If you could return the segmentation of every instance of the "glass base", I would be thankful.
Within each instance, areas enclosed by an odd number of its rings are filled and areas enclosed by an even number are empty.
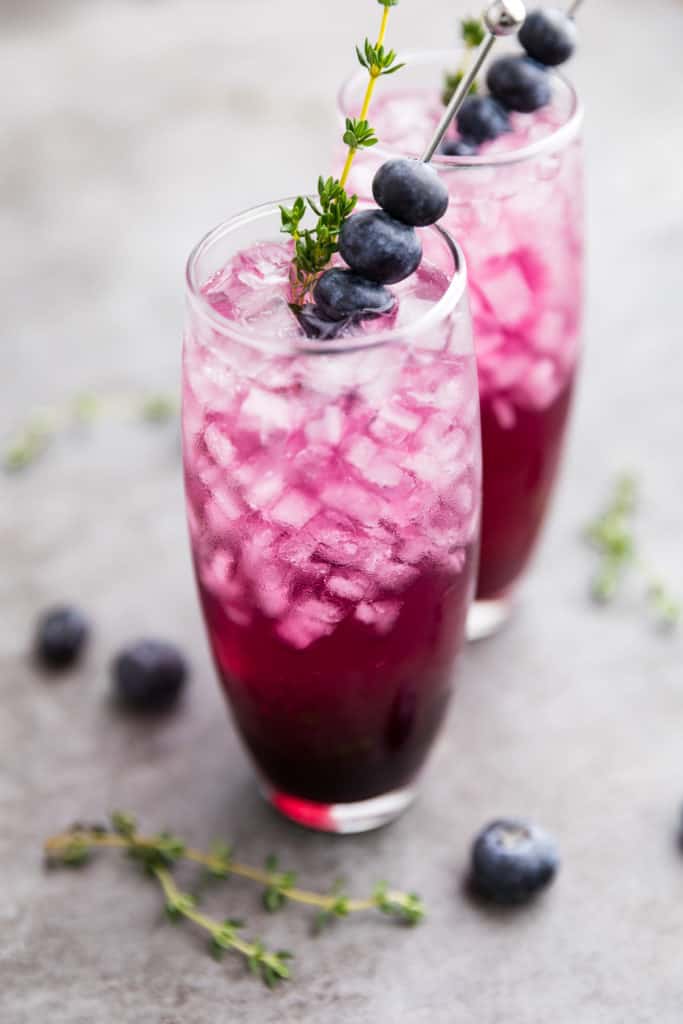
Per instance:
[[[289,795],[262,783],[260,788],[263,796],[283,816],[300,825],[313,830],[341,834],[353,834],[372,830],[386,825],[402,814],[414,800],[417,789],[408,787],[371,799],[354,803],[320,804]]]
[[[491,637],[501,629],[508,621],[513,611],[514,605],[513,599],[509,594],[498,598],[487,600],[475,600],[469,609],[466,626],[466,637],[468,641],[477,641]]]

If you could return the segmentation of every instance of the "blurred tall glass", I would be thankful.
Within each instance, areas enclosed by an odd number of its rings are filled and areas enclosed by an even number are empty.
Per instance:
[[[442,223],[462,243],[468,263],[480,392],[484,466],[481,552],[477,594],[467,628],[471,639],[491,635],[508,617],[516,588],[536,545],[554,488],[568,422],[578,365],[583,301],[583,170],[581,140],[582,109],[571,84],[554,72],[552,105],[532,115],[513,115],[514,131],[486,147],[483,153],[467,157],[435,156],[433,162],[450,191],[450,208]],[[381,143],[358,154],[348,187],[362,196],[371,196],[372,178],[379,165],[391,157],[420,155],[443,111],[441,92],[444,71],[458,68],[462,54],[446,51],[401,54],[407,65],[399,74],[382,79],[382,91],[374,103],[372,119]],[[357,115],[368,76],[361,71],[344,85],[338,98],[342,117]]]

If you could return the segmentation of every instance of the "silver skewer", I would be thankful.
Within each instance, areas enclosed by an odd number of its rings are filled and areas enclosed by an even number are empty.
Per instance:
[[[432,139],[421,157],[422,162],[429,163],[437,150],[451,123],[469,93],[470,88],[498,37],[514,34],[522,25],[526,16],[526,10],[521,0],[494,0],[484,13],[483,18],[488,32],[477,51],[473,63],[462,79],[445,111]],[[574,6],[580,4],[583,0],[574,0]]]
[[[573,0],[566,12],[568,18],[573,19],[578,11],[584,0]]]

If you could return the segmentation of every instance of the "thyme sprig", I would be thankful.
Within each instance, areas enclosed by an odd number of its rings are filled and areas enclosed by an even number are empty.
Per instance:
[[[346,185],[357,150],[375,146],[378,141],[375,131],[367,119],[376,83],[380,77],[394,73],[405,65],[398,63],[396,51],[384,47],[390,7],[397,6],[399,0],[376,0],[384,8],[376,44],[366,38],[362,47],[356,46],[358,61],[368,72],[368,84],[358,118],[346,118],[343,139],[348,151],[341,178],[319,177],[317,201],[298,196],[292,207],[281,206],[281,230],[292,237],[294,244],[291,278],[292,308],[295,313],[299,312],[318,277],[326,268],[338,248],[339,235],[344,222],[356,207],[357,197],[346,192]],[[309,209],[318,220],[312,228],[304,228],[302,222]]]
[[[637,570],[645,580],[645,597],[658,625],[665,627],[676,626],[681,614],[681,604],[671,594],[663,581],[656,576],[640,555],[635,530],[635,517],[637,510],[638,489],[636,481],[631,475],[622,475],[617,480],[605,510],[585,529],[585,538],[592,548],[598,552],[601,561],[591,583],[591,595],[597,603],[605,604],[614,600],[631,570]]]
[[[136,396],[121,394],[97,394],[93,392],[82,392],[63,403],[36,410],[12,435],[2,451],[1,459],[5,472],[14,473],[27,469],[40,459],[57,437],[73,430],[91,426],[96,420],[108,417],[137,419],[150,424],[162,424],[175,417],[178,412],[178,403],[174,397],[160,393],[154,393],[144,396]]]
[[[478,18],[463,18],[460,25],[460,33],[464,48],[463,54],[459,68],[453,73],[447,71],[444,75],[444,84],[442,92],[442,100],[444,107],[448,105],[463,77],[467,74],[474,51],[480,46],[486,34],[483,22]],[[475,81],[470,88],[470,93],[477,93],[477,85]]]
[[[293,953],[287,950],[269,951],[260,940],[248,941],[239,936],[239,932],[245,925],[241,920],[230,918],[219,921],[197,910],[196,900],[191,894],[181,891],[167,868],[154,865],[152,872],[161,886],[165,899],[166,914],[174,923],[186,918],[209,934],[209,948],[214,957],[221,959],[226,952],[234,952],[244,957],[250,970],[270,988],[291,977],[288,961],[293,959]]]
[[[280,206],[282,231],[291,235],[294,240],[294,255],[291,274],[292,296],[292,305],[298,308],[302,305],[321,271],[325,269],[338,247],[339,235],[344,222],[355,207],[357,200],[356,196],[349,197],[340,182],[330,176],[326,179],[319,177],[317,189],[317,199],[298,197],[291,208]],[[308,208],[318,217],[314,228],[302,228],[301,224]]]
[[[43,846],[47,864],[79,867],[87,863],[98,849],[119,849],[140,864],[147,874],[157,880],[164,894],[166,910],[172,921],[187,919],[208,933],[211,951],[218,957],[227,951],[242,954],[250,967],[269,987],[291,976],[288,961],[293,955],[288,951],[269,952],[259,940],[249,941],[238,935],[244,924],[234,919],[216,920],[198,910],[196,898],[178,888],[171,871],[182,860],[200,865],[214,878],[240,877],[261,885],[263,906],[271,913],[281,910],[290,902],[306,905],[318,910],[313,927],[317,931],[331,922],[358,912],[374,910],[409,925],[418,924],[424,918],[424,906],[417,894],[391,889],[385,882],[379,883],[368,898],[349,898],[339,881],[328,894],[297,888],[295,873],[281,870],[275,856],[268,857],[262,869],[236,860],[230,847],[223,843],[215,843],[207,853],[187,845],[183,839],[169,832],[146,835],[140,833],[134,816],[125,812],[113,812],[109,825],[76,823],[69,829],[48,839]]]

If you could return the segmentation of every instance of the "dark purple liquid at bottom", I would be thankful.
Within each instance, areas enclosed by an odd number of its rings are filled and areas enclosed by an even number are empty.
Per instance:
[[[551,405],[543,409],[527,409],[515,407],[515,424],[508,428],[501,424],[491,400],[481,401],[481,416],[483,459],[483,503],[480,563],[476,597],[480,600],[492,600],[502,596],[516,581],[526,566],[539,535],[548,507],[559,465],[567,421],[570,410],[574,381],[572,376],[567,385]]]
[[[461,645],[477,555],[469,549],[462,571],[454,576],[434,568],[426,569],[402,594],[402,612],[390,632],[385,635],[353,618],[353,608],[331,635],[319,639],[301,651],[280,640],[271,621],[255,610],[251,625],[242,628],[229,620],[215,596],[200,585],[200,594],[216,665],[240,732],[263,778],[278,790],[317,803],[344,803],[369,799],[408,785],[419,771],[444,716],[451,692],[454,660]]]

